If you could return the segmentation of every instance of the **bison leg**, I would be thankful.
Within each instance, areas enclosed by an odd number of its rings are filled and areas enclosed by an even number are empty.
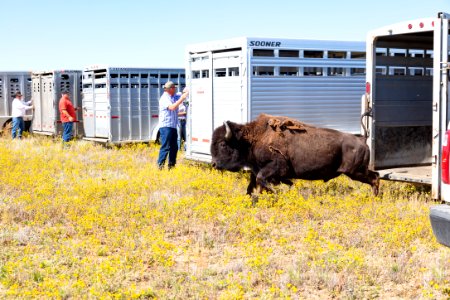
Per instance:
[[[289,186],[292,186],[293,184],[293,182],[291,180],[287,179],[281,179],[281,182]]]
[[[281,182],[291,186],[293,183],[288,179],[286,174],[288,170],[287,162],[283,159],[276,159],[269,162],[261,169],[256,169],[251,173],[250,182],[247,189],[247,194],[252,195],[252,192],[257,195],[264,191],[274,193],[275,191],[271,188],[270,184],[280,184]]]
[[[256,177],[254,173],[252,172],[250,176],[250,182],[247,188],[247,195],[252,195],[253,191],[254,192],[256,185]]]
[[[347,176],[354,180],[360,181],[360,182],[368,184],[372,186],[372,190],[374,195],[377,196],[379,191],[379,181],[380,181],[379,177],[379,173],[369,170],[368,169],[366,173],[359,172],[353,173],[345,173]]]
[[[276,192],[269,186],[267,184],[265,181],[259,181],[259,183],[257,179],[256,192],[258,195],[264,191],[272,193]]]
[[[256,182],[257,192],[260,193],[264,190],[270,192],[275,192],[269,185],[270,183],[277,184],[281,182],[286,183],[284,184],[292,185],[292,182],[290,180],[286,179],[279,173],[287,167],[285,166],[280,166],[278,162],[274,162],[265,166],[264,168],[259,171],[256,177]]]
[[[377,196],[379,192],[380,177],[378,172],[373,172],[375,171],[368,170],[368,174],[370,182],[374,195]]]
[[[258,184],[257,176],[252,172],[250,176],[250,182],[247,188],[247,195],[250,195],[252,199],[252,205],[255,206],[258,201],[258,195],[263,191],[270,192],[274,192],[272,189],[266,186],[262,186],[260,182]]]
[[[251,195],[254,193],[258,194],[262,192],[262,191],[273,192],[274,192],[273,189],[272,189],[265,184],[261,185],[261,182],[258,182],[257,177],[253,174],[255,173],[251,173],[250,178],[250,182],[247,188],[247,195]]]

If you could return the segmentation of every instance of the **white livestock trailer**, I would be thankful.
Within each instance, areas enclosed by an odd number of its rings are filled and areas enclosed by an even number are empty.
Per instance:
[[[439,242],[450,247],[450,105],[449,97],[450,67],[450,14],[442,12],[433,17],[404,21],[372,30],[367,35],[367,78],[365,98],[363,108],[366,113],[363,121],[369,129],[370,167],[378,171],[384,179],[426,184],[431,186],[431,198],[444,203],[430,208],[430,219],[433,231]]]
[[[32,73],[32,95],[34,107],[34,115],[32,125],[33,133],[37,134],[55,136],[61,135],[63,130],[59,109],[59,101],[63,92],[67,90],[74,107],[81,107],[81,70],[49,70],[47,71],[37,71]],[[81,114],[81,110],[77,110],[77,121],[74,126],[74,134],[79,137],[83,136],[83,122]]]
[[[227,120],[243,123],[253,120],[261,113],[288,116],[318,126],[331,128],[352,133],[360,133],[361,97],[365,89],[365,42],[338,41],[239,37],[232,39],[189,45],[186,50],[187,60],[186,70],[187,84],[190,89],[190,102],[188,112],[186,157],[193,160],[210,161],[210,141],[213,130]]]
[[[24,97],[23,100],[27,101],[31,100],[31,73],[24,71],[7,71],[3,72],[0,72],[0,131],[10,132],[12,125],[12,118],[11,113],[12,105],[12,101],[15,97],[16,92],[21,92]],[[27,131],[30,126],[32,118],[32,109],[26,111],[26,116],[24,117],[25,123],[25,128]]]
[[[185,85],[185,70],[178,68],[123,68],[99,66],[93,66],[83,69],[83,116],[85,132],[85,139],[105,143],[146,142],[157,138],[159,115],[159,99],[163,92],[163,86],[169,80],[174,82],[180,91]]]

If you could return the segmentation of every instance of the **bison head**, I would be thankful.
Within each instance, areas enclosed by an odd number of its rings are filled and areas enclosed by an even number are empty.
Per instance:
[[[216,128],[213,132],[211,146],[212,164],[216,169],[225,170],[236,172],[245,167],[247,162],[249,145],[243,136],[243,125],[242,125],[227,121],[223,125]]]

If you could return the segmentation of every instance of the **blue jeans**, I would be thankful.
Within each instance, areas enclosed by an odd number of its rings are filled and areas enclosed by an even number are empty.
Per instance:
[[[12,137],[13,139],[17,137],[20,139],[22,137],[22,133],[24,130],[25,124],[23,118],[24,117],[13,117],[12,130]]]
[[[168,155],[169,157],[168,164],[169,168],[175,166],[176,162],[176,158],[178,149],[177,144],[177,129],[169,127],[163,127],[159,129],[160,133],[161,146],[157,163],[161,168],[164,164]]]
[[[69,142],[73,137],[73,131],[72,133],[73,127],[73,122],[66,122],[64,123],[63,124],[63,133],[62,137],[64,142]]]
[[[181,143],[182,141],[186,142],[186,120],[184,119],[180,119],[177,127],[178,140],[177,138],[178,149],[181,150]],[[186,148],[186,145],[184,145],[185,147],[183,148]]]

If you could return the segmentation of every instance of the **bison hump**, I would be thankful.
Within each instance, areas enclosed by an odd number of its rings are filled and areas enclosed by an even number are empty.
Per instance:
[[[287,119],[282,120],[278,118],[274,117],[272,117],[267,122],[271,129],[277,132],[282,132],[288,130],[292,132],[306,132],[306,128],[303,123],[299,122],[295,120],[286,118]]]

